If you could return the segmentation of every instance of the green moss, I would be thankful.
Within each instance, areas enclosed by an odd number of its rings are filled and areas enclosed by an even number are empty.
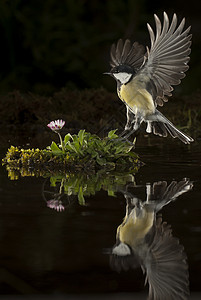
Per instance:
[[[24,149],[12,146],[8,149],[8,150],[4,159],[2,160],[3,164],[9,165],[11,167],[38,167],[42,167],[50,163],[59,164],[63,163],[64,165],[68,160],[68,156],[64,154],[62,158],[54,155],[52,151],[44,149],[45,150],[41,150],[37,148],[35,149]]]

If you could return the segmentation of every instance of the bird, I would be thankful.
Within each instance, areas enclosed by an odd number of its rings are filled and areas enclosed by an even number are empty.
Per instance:
[[[162,181],[146,184],[146,200],[139,199],[133,192],[126,191],[122,192],[127,202],[126,209],[126,214],[122,223],[118,226],[116,236],[116,243],[111,250],[110,259],[110,265],[112,269],[118,272],[141,268],[146,277],[145,282],[149,284],[149,295],[148,299],[168,300],[175,299],[187,300],[189,292],[188,269],[184,247],[180,244],[178,239],[172,235],[172,227],[162,220],[162,214],[157,213],[166,205],[176,200],[178,196],[191,190],[193,186],[193,182],[189,178],[185,178],[178,182],[173,180],[168,186],[167,181]]]
[[[117,93],[120,99],[126,105],[127,115],[127,121],[123,132],[121,136],[126,139],[133,133],[137,131],[142,123],[146,122],[146,132],[165,137],[169,134],[174,138],[179,138],[184,144],[190,144],[194,139],[176,128],[156,107],[163,106],[164,103],[168,101],[168,97],[172,96],[173,86],[180,84],[181,79],[185,77],[185,73],[189,68],[188,63],[190,59],[189,55],[191,51],[190,47],[192,35],[190,32],[191,26],[184,30],[185,22],[185,18],[178,24],[176,12],[174,14],[170,23],[167,13],[163,13],[163,25],[158,16],[154,14],[156,29],[156,34],[147,22],[147,26],[150,37],[151,43],[150,47],[145,47],[137,42],[132,43],[129,39],[119,39],[116,44],[112,44],[110,53],[111,59],[110,63],[111,67],[110,72],[103,73],[113,77],[117,82]]]

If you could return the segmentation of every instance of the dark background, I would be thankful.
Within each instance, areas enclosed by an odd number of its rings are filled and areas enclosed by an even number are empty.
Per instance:
[[[146,25],[147,21],[154,27],[153,13],[156,13],[161,19],[164,9],[171,18],[175,11],[180,22],[182,17],[186,17],[186,26],[192,25],[193,41],[190,68],[179,89],[180,92],[189,94],[198,89],[200,85],[201,71],[200,47],[201,43],[200,1],[196,0],[188,1],[176,1],[122,0],[94,1],[78,0],[74,1],[68,0],[57,1],[53,0],[14,0],[10,1],[0,0],[0,32],[1,36],[0,59],[0,95],[16,89],[25,92],[29,91],[43,95],[50,95],[63,87],[71,89],[98,88],[102,86],[111,91],[115,91],[115,81],[101,74],[109,69],[109,51],[112,43],[121,37],[138,41],[149,46],[149,36]]]
[[[167,140],[151,135],[149,139],[143,136],[137,146],[143,161],[154,162],[138,176],[140,184],[156,176],[158,180],[186,177],[190,177],[195,183],[195,194],[187,197],[183,212],[180,207],[176,210],[172,207],[168,208],[164,220],[174,224],[175,235],[181,238],[189,258],[191,285],[192,290],[200,290],[199,213],[200,187],[197,174],[200,167],[200,146],[196,137],[201,136],[200,115],[200,93],[201,63],[200,52],[201,42],[200,1],[162,0],[158,1],[144,0],[98,0],[85,1],[81,0],[0,0],[0,32],[1,36],[0,59],[0,124],[2,152],[4,156],[7,148],[11,145],[27,148],[45,147],[50,144],[52,139],[57,140],[54,134],[46,126],[50,121],[61,118],[67,122],[61,134],[78,132],[82,128],[98,134],[104,129],[102,135],[106,136],[110,129],[121,128],[118,123],[121,119],[123,127],[125,123],[125,107],[117,98],[115,81],[102,73],[109,70],[109,51],[112,43],[121,38],[129,38],[149,46],[149,36],[146,25],[147,21],[154,27],[153,13],[157,13],[161,20],[164,9],[171,17],[175,11],[179,20],[186,16],[186,27],[192,25],[193,40],[190,67],[186,77],[174,92],[175,101],[171,101],[160,110],[177,125],[195,138],[195,149],[188,153],[188,147],[173,139],[171,141],[175,148],[166,147]],[[53,223],[51,213],[49,217],[45,204],[40,200],[41,192],[41,185],[37,187],[31,177],[24,183],[24,178],[16,183],[7,183],[6,172],[3,168],[3,184],[1,188],[2,197],[5,201],[5,205],[1,207],[2,228],[7,230],[1,247],[3,267],[6,263],[9,270],[29,283],[32,268],[36,285],[45,289],[54,287],[61,280],[60,286],[65,289],[77,280],[80,269],[75,269],[74,260],[80,266],[79,253],[83,254],[83,263],[91,262],[90,277],[81,272],[82,277],[94,288],[99,288],[94,271],[94,266],[99,265],[100,255],[106,262],[106,271],[98,269],[105,282],[110,274],[107,256],[103,257],[101,249],[111,245],[109,241],[114,240],[116,228],[111,224],[115,217],[117,226],[123,217],[118,215],[116,206],[102,198],[98,201],[93,201],[93,205],[97,207],[97,214],[92,215],[88,214],[84,223],[80,210],[74,210],[71,218],[65,215],[61,218],[55,214]],[[65,264],[69,263],[71,259],[65,247],[58,247],[69,240],[69,232],[79,252],[72,250],[76,257],[72,261],[73,265],[66,278]],[[109,243],[101,245],[100,225],[105,230]],[[91,254],[90,236],[97,232],[94,238],[97,251]],[[43,265],[46,261],[53,262],[53,271],[47,274]],[[80,238],[86,233],[85,241],[89,247],[80,247]],[[128,287],[129,274],[121,283],[123,289]],[[41,262],[42,281],[37,271],[38,262]],[[189,206],[189,213],[185,216],[185,208]],[[105,218],[102,223],[102,214],[106,210]],[[120,213],[124,208],[121,201]],[[143,142],[146,147],[139,149]],[[94,219],[94,223],[89,223],[90,218]],[[36,251],[39,244],[41,252]],[[37,267],[33,262],[35,256]],[[61,272],[59,277],[55,270]],[[84,256],[89,254],[89,260]],[[92,285],[95,277],[96,284]],[[154,146],[150,150],[151,142]],[[77,290],[77,285],[73,288]]]

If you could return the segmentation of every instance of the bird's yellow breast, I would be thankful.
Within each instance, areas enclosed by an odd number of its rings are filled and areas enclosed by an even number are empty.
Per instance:
[[[125,225],[120,225],[118,229],[119,237],[120,241],[125,243],[133,247],[142,241],[147,233],[149,232],[153,225],[154,218],[154,214],[155,213],[151,212],[144,211],[143,217],[139,218],[135,216],[130,215],[127,220]]]
[[[124,83],[121,87],[118,93],[119,96],[121,100],[125,102],[135,114],[139,111],[143,114],[145,115],[153,113],[155,109],[153,99],[150,93],[146,90],[145,85],[143,82],[138,79],[134,78],[128,83],[124,85]]]

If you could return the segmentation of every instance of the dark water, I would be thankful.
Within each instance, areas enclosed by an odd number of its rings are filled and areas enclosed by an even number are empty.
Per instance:
[[[152,144],[141,146],[139,140],[136,151],[145,164],[128,184],[120,187],[115,196],[108,196],[108,191],[102,190],[91,196],[85,198],[85,205],[80,205],[76,196],[62,195],[60,211],[48,206],[48,198],[52,199],[53,189],[50,185],[48,178],[23,177],[16,180],[8,179],[6,168],[1,166],[0,231],[0,295],[42,294],[55,295],[71,295],[72,299],[80,295],[97,299],[103,294],[112,299],[126,298],[139,299],[145,299],[148,295],[148,284],[144,288],[145,277],[141,268],[142,260],[136,259],[125,262],[123,257],[112,259],[112,250],[116,242],[116,232],[126,213],[126,205],[130,213],[133,208],[137,209],[144,204],[151,189],[153,194],[154,183],[159,185],[159,202],[164,200],[164,206],[160,211],[163,221],[171,225],[173,237],[178,239],[180,246],[173,245],[178,253],[183,253],[178,257],[178,261],[187,255],[188,269],[183,270],[179,276],[187,278],[189,273],[191,295],[190,299],[199,299],[198,293],[201,289],[201,149],[200,145],[187,146],[175,141],[164,140],[158,146],[152,139]],[[173,180],[177,184],[181,182],[185,178],[190,187],[181,193],[175,201],[169,201],[162,199],[159,182],[167,182],[167,189]],[[139,255],[143,256],[143,250],[140,245],[137,250]],[[54,191],[58,193],[61,184],[57,183]],[[137,260],[139,264],[135,270],[132,263]],[[179,270],[180,266],[175,262],[175,268]],[[196,293],[198,298],[194,298]],[[193,181],[193,187],[190,186]]]

